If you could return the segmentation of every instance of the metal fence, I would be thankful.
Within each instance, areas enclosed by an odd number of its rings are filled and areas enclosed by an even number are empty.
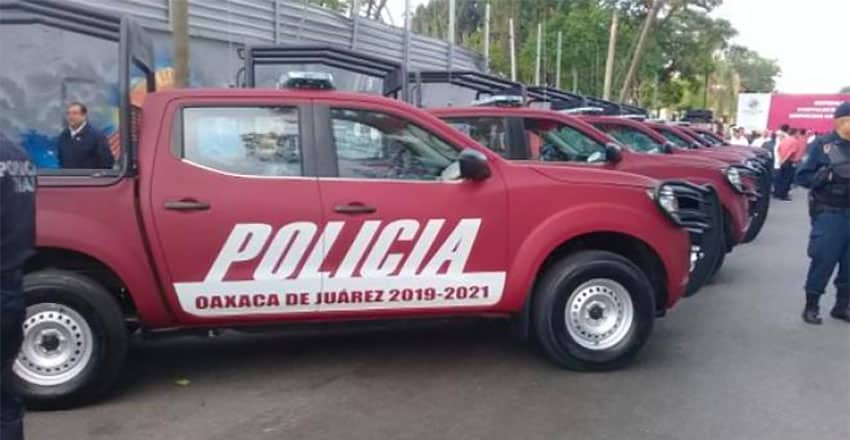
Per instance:
[[[298,0],[189,0],[189,31],[192,37],[215,40],[240,45],[253,44],[320,43],[350,48],[393,60],[403,60],[405,53],[405,34],[403,29],[364,18],[349,18],[334,12],[313,6]],[[411,33],[408,49],[411,70],[432,69],[438,66],[455,69],[482,70],[484,60],[477,52],[461,47],[453,47],[445,41]],[[149,29],[168,32],[170,28],[170,0],[67,0],[71,2],[91,6],[115,13],[133,16]]]

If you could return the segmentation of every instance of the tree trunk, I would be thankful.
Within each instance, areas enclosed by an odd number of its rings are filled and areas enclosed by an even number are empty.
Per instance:
[[[647,38],[653,23],[665,1],[666,0],[654,0],[653,4],[643,24],[635,49],[634,54],[628,69],[626,75],[619,97],[620,101],[624,101],[631,87],[631,85],[637,72],[645,47]]]

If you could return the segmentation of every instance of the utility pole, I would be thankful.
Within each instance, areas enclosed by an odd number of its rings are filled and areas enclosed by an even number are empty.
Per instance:
[[[491,8],[489,1],[485,6],[484,36],[484,49],[485,71],[489,71],[490,55],[490,15],[491,11],[490,6]]]
[[[630,89],[640,63],[645,46],[646,40],[653,23],[661,8],[664,4],[666,0],[654,0],[649,12],[645,19],[635,47],[635,50],[631,61],[620,93],[619,100],[624,101]]]
[[[603,91],[603,99],[607,100],[610,99],[612,83],[613,71],[616,48],[618,21],[618,13],[616,9],[614,9],[610,30],[604,80]]]
[[[538,23],[537,30],[536,60],[535,65],[535,72],[534,85],[540,85],[541,79],[541,68],[542,34],[542,23]]]
[[[516,81],[517,75],[516,62],[515,43],[515,39],[514,22],[513,18],[509,18],[509,43],[510,55],[511,77],[511,81]]]
[[[171,0],[170,8],[171,12],[171,22],[174,70],[174,84],[175,88],[183,88],[188,85],[189,67],[189,45],[188,22],[188,0]]]
[[[456,0],[449,0],[449,19],[448,40],[449,44],[453,46],[455,43],[455,12]]]
[[[555,87],[560,88],[561,73],[562,51],[562,33],[560,30],[557,34],[557,39],[556,62],[556,72]]]
[[[453,69],[454,65],[455,36],[456,32],[455,27],[455,12],[456,0],[449,0],[449,27],[448,31],[449,53],[449,70]]]

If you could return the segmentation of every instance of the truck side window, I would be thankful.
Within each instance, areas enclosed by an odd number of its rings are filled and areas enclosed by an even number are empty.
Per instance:
[[[557,123],[553,121],[545,120],[526,119],[526,132],[529,138],[529,159],[545,161],[563,161],[591,163],[604,162],[605,154],[605,146],[579,131],[567,125]]]
[[[650,153],[661,153],[663,150],[663,146],[647,135],[633,128],[611,124],[606,124],[593,124],[598,128],[621,143],[630,145],[638,151]]]
[[[335,143],[339,177],[366,179],[424,180],[444,180],[456,177],[452,171],[457,165],[458,151],[450,145],[431,133],[399,117],[374,111],[332,108],[330,112],[333,138]]]
[[[508,143],[506,139],[506,126],[504,118],[483,117],[481,118],[475,117],[473,118],[454,118],[446,119],[447,123],[470,137],[480,144],[503,157],[507,158],[508,154]]]
[[[228,173],[250,176],[302,176],[298,109],[289,107],[195,107],[182,109],[182,158],[193,163]]]

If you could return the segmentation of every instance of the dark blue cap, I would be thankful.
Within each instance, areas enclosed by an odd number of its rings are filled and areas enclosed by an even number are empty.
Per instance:
[[[850,101],[846,101],[837,107],[834,114],[834,118],[836,119],[850,116]]]

